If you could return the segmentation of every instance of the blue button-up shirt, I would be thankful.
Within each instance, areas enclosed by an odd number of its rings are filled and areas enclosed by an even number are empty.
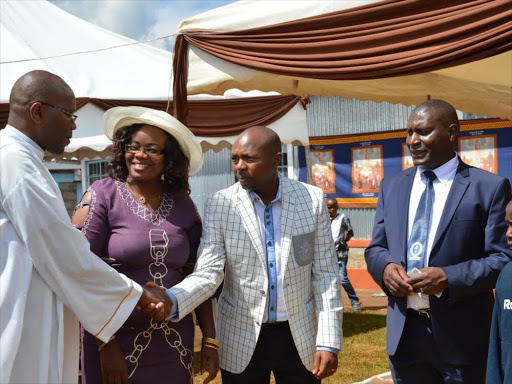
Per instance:
[[[279,183],[278,190],[275,197],[272,202],[265,206],[263,202],[255,192],[250,192],[251,197],[259,225],[260,231],[260,235],[267,260],[268,284],[268,298],[265,312],[263,322],[287,321],[287,315],[283,287],[283,269],[281,263],[281,230],[282,200],[281,177],[279,177]]]
[[[260,197],[254,192],[250,192],[250,194],[259,224],[263,247],[265,249],[267,260],[268,282],[268,297],[263,322],[273,322],[288,321],[287,312],[284,298],[283,281],[283,270],[281,262],[281,227],[282,205],[282,181],[280,173],[278,190],[274,199],[266,207]],[[317,350],[328,351],[338,355],[339,349],[324,346],[317,346]]]

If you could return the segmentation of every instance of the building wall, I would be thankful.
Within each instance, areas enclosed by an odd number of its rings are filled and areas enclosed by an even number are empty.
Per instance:
[[[66,209],[70,217],[72,214],[77,203],[76,201],[77,191],[77,182],[64,182],[58,184],[62,194]]]
[[[407,125],[408,118],[415,106],[408,106],[397,104],[392,104],[385,102],[379,103],[354,99],[345,99],[340,97],[310,96],[311,103],[307,107],[307,119],[309,136],[330,136],[371,133],[405,129]],[[375,208],[350,208],[343,211],[351,219],[354,229],[356,239],[370,239],[375,216]],[[468,120],[486,117],[481,115],[474,115],[458,111],[459,119]]]
[[[381,132],[406,128],[408,117],[414,106],[406,106],[397,104],[381,103],[376,103],[372,101],[364,101],[353,99],[345,99],[340,97],[310,96],[311,103],[307,107],[307,119],[309,134],[311,136],[327,136]]]
[[[307,121],[310,136],[331,136],[380,132],[402,129],[406,127],[408,117],[415,106],[407,106],[403,105],[351,99],[345,99],[340,97],[310,96],[311,101],[307,109]],[[375,208],[347,208],[342,211],[351,219],[356,239],[370,239],[375,217]],[[354,249],[354,253],[359,260],[362,256]]]
[[[70,218],[77,203],[78,182],[75,179],[74,173],[67,171],[58,171],[54,170],[50,173],[58,185],[62,195],[66,209]]]
[[[196,206],[202,218],[204,217],[204,205],[207,199],[216,192],[220,190],[228,187],[234,184],[235,178],[231,166],[231,149],[225,148],[218,152],[211,150],[203,153],[203,166],[199,172],[189,178],[189,183],[192,190],[190,195]]]

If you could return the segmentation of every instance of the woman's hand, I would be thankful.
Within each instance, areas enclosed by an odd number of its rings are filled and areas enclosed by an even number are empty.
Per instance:
[[[201,374],[208,371],[208,376],[203,383],[206,384],[212,381],[217,375],[219,368],[219,361],[217,349],[206,346],[205,340],[209,339],[213,340],[213,344],[216,348],[220,347],[220,343],[215,338],[215,325],[213,319],[212,302],[210,298],[198,306],[195,310],[196,317],[202,333],[203,339],[201,350]]]
[[[203,345],[201,349],[201,374],[208,371],[208,377],[202,383],[207,384],[215,378],[219,370],[219,359],[217,350]]]
[[[116,340],[114,339],[104,346],[99,353],[100,355],[100,363],[103,379],[102,384],[128,384],[128,372],[125,358]]]

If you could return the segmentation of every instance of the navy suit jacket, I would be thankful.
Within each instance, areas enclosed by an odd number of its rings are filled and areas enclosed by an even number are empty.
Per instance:
[[[430,296],[431,318],[435,341],[443,360],[452,364],[486,363],[488,344],[494,298],[493,291],[499,273],[512,258],[512,254],[506,243],[505,208],[511,196],[510,180],[470,166],[459,160],[459,165],[436,233],[429,260],[429,266],[442,267],[447,276],[449,286],[440,297]],[[407,258],[406,252],[407,244],[409,201],[416,168],[414,167],[382,180],[371,243],[365,252],[368,271],[388,296],[387,333],[387,352],[390,356],[395,354],[403,331],[407,306],[406,297],[393,297],[383,284],[382,276],[385,267],[390,263],[406,266]]]

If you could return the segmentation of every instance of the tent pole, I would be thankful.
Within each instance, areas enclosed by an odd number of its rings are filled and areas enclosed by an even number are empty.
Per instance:
[[[287,144],[287,170],[288,178],[296,180],[295,174],[294,159],[294,146],[291,144]]]

